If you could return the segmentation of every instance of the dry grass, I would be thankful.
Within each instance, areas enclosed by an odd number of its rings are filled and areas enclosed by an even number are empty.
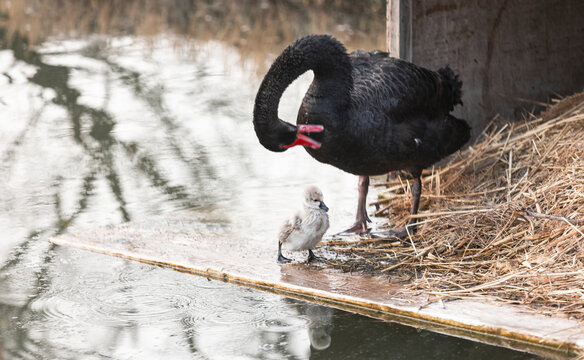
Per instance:
[[[538,117],[522,123],[507,124],[485,131],[474,145],[456,155],[442,168],[424,172],[420,219],[419,231],[406,240],[386,239],[364,239],[353,243],[337,239],[324,244],[328,250],[339,255],[328,264],[349,271],[365,271],[408,279],[406,286],[415,292],[423,292],[435,299],[454,297],[487,297],[510,303],[526,305],[540,312],[584,319],[584,93],[563,100]],[[399,226],[406,224],[411,199],[408,180],[399,179],[379,185],[385,187],[376,206],[378,215],[400,220]]]

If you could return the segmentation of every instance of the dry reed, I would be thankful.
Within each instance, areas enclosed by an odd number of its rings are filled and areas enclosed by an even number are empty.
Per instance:
[[[415,293],[426,293],[433,299],[472,297],[486,297],[508,303],[523,304],[542,313],[584,319],[584,92],[562,100],[539,117],[520,123],[505,124],[485,130],[473,145],[455,155],[444,167],[424,172],[421,211],[416,217],[420,223],[418,231],[405,240],[360,238],[357,242],[335,239],[323,244],[333,255],[328,264],[346,271],[365,271],[404,279],[407,288]],[[408,181],[399,177],[394,181],[378,184],[385,187],[376,203],[376,215],[401,220],[393,226],[402,226],[407,222],[411,198]]]
[[[4,30],[7,40],[16,34],[27,39],[33,46],[51,37],[67,39],[104,34],[112,36],[136,35],[145,39],[162,34],[177,41],[177,48],[186,49],[183,40],[193,39],[204,42],[211,40],[219,41],[238,49],[243,61],[250,63],[260,75],[265,72],[275,56],[286,46],[298,37],[311,33],[331,33],[344,43],[351,51],[359,48],[372,49],[385,49],[385,0],[368,0],[364,2],[353,2],[330,0],[293,0],[284,2],[275,0],[258,1],[254,0],[231,1],[227,0],[195,1],[168,0],[164,1],[146,0],[114,0],[106,1],[84,0],[20,0],[0,2],[0,45]],[[199,48],[191,43],[193,52]]]

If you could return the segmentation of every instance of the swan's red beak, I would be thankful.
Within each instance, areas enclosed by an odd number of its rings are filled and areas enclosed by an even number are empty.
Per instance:
[[[303,135],[303,133],[322,132],[325,128],[321,125],[298,125],[297,135],[295,141],[288,145],[282,146],[287,149],[298,145],[310,147],[314,149],[318,149],[321,147],[321,143],[309,137],[310,136]]]

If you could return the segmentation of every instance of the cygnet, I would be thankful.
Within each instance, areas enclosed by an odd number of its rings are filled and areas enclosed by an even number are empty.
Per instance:
[[[310,186],[305,189],[303,208],[291,218],[285,221],[281,228],[279,233],[278,256],[278,262],[283,263],[292,261],[282,255],[282,245],[286,249],[294,251],[308,250],[309,255],[307,261],[320,259],[313,254],[312,249],[321,241],[323,236],[329,227],[328,208],[323,201],[323,195],[321,190],[315,186]]]

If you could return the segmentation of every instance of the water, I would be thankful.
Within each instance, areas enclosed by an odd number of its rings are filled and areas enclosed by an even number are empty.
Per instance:
[[[429,358],[452,359],[524,359],[533,357],[500,348],[477,344],[467,341],[372,319],[329,308],[173,271],[72,249],[59,248],[46,252],[47,260],[42,267],[21,265],[3,279],[2,286],[14,290],[0,295],[2,347],[6,359],[32,358],[49,359],[158,359],[162,358],[183,359],[274,359],[281,358],[304,359],[388,359],[416,359]]]
[[[135,27],[152,33],[96,34],[101,27],[121,21],[101,17],[83,34],[43,37],[41,19],[53,21],[55,30],[64,27],[41,8],[51,2],[8,2],[0,3],[0,18],[9,20],[0,23],[0,306],[0,359],[254,359],[258,358],[369,359],[531,359],[535,356],[359,316],[346,312],[142,264],[68,248],[51,246],[46,239],[62,233],[88,231],[95,228],[191,208],[204,215],[200,226],[203,231],[252,231],[258,242],[273,238],[279,221],[295,209],[304,185],[317,184],[322,188],[331,211],[332,233],[350,224],[356,204],[356,178],[312,159],[300,148],[281,154],[270,153],[258,144],[251,123],[253,100],[259,83],[257,62],[249,62],[250,57],[265,59],[273,56],[241,44],[234,46],[215,32],[203,39],[185,35],[135,16]],[[279,116],[293,122],[301,98],[312,76],[307,73],[286,92]],[[73,4],[68,18],[77,18]],[[18,21],[19,8],[26,17]],[[183,24],[170,15],[173,24]],[[196,12],[194,19],[207,17]],[[349,30],[335,28],[341,35]]]

